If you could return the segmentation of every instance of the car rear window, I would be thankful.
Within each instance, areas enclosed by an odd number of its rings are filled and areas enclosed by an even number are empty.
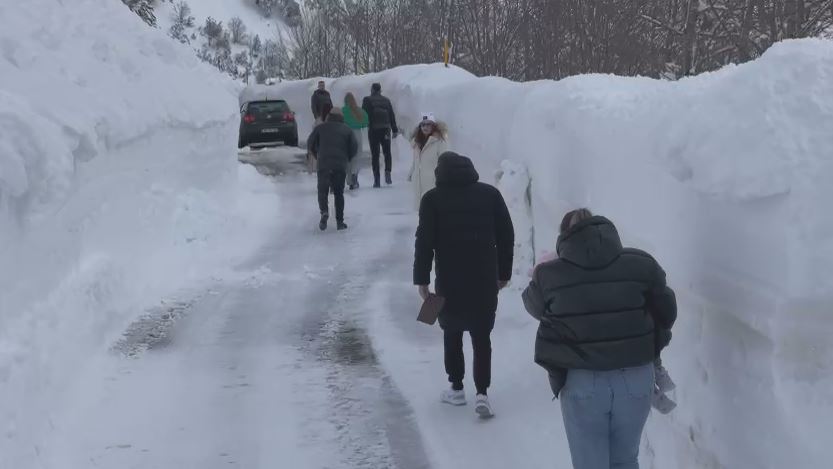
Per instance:
[[[268,102],[253,102],[248,104],[248,112],[256,114],[281,113],[289,111],[289,107],[285,101],[270,101]]]

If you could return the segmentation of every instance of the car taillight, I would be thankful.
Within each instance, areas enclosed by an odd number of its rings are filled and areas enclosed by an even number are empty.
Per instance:
[[[243,120],[245,123],[250,124],[254,122],[255,120],[255,119],[254,115],[250,114],[246,114],[245,116],[244,114]]]
[[[294,115],[290,112],[285,112],[283,115],[283,119],[286,121],[294,121]]]

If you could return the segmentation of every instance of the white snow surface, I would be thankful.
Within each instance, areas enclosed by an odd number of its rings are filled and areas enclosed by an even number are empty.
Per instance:
[[[260,245],[279,214],[274,188],[250,167],[237,165],[235,142],[238,120],[236,96],[238,86],[195,58],[192,51],[146,25],[120,2],[96,0],[31,0],[22,6],[0,3],[0,292],[0,467],[43,467],[38,456],[58,396],[91,356],[104,352],[131,321],[162,301],[176,301],[234,274],[230,267]]]
[[[404,179],[410,153],[404,138],[396,139],[396,186],[380,195],[364,188],[348,200],[348,233],[314,236],[314,177],[301,175],[278,187],[236,160],[237,86],[194,57],[192,51],[145,25],[119,2],[29,0],[24,8],[0,6],[0,467],[166,467],[274,466],[276,457],[299,467],[386,467],[403,442],[377,432],[379,411],[366,403],[387,392],[375,385],[389,376],[414,413],[422,438],[406,434],[405,442],[424,447],[432,467],[570,468],[558,404],[552,401],[544,371],[531,362],[536,324],[524,313],[519,296],[532,257],[551,250],[562,213],[584,205],[616,222],[626,243],[655,253],[679,295],[680,319],[664,359],[679,387],[673,396],[680,406],[669,416],[651,415],[642,448],[643,468],[827,468],[833,390],[833,222],[824,209],[833,196],[833,43],[821,40],[788,41],[775,46],[758,61],[677,82],[595,75],[521,84],[434,65],[404,67],[370,76],[327,79],[337,102],[348,89],[361,98],[376,80],[393,100],[403,131],[409,132],[426,111],[449,124],[454,150],[473,157],[484,181],[495,183],[505,194],[518,228],[516,279],[502,295],[494,339],[493,421],[478,423],[470,406],[452,410],[437,403],[444,379],[440,332],[413,321],[418,302],[409,279],[415,218]],[[130,362],[106,353],[128,325],[160,303],[192,305],[169,348]],[[317,79],[271,86],[297,111],[303,135],[310,131],[309,98]],[[336,364],[326,343],[361,331],[369,337],[347,345],[350,357],[379,363],[356,375],[356,363]],[[301,345],[311,329],[323,356],[311,362]]]
[[[408,133],[425,111],[448,123],[454,150],[473,158],[484,181],[498,183],[497,176],[521,165],[531,176],[531,213],[536,253],[552,251],[562,214],[583,205],[614,220],[626,244],[651,251],[667,271],[670,284],[677,290],[680,309],[673,343],[663,356],[679,388],[673,396],[681,406],[670,416],[651,415],[641,457],[647,468],[736,468],[827,467],[831,437],[826,425],[833,417],[833,220],[825,211],[833,195],[833,41],[812,39],[779,43],[757,61],[674,82],[596,75],[520,84],[497,78],[477,78],[458,68],[435,65],[406,66],[374,75],[326,79],[337,104],[348,90],[362,98],[376,80],[392,100],[400,126]],[[527,413],[526,407],[538,409],[535,422],[518,423],[511,436],[533,449],[524,452],[524,467],[549,467],[568,456],[546,450],[563,435],[558,408],[547,399],[545,373],[531,363],[535,325],[525,316],[517,295],[528,279],[522,273],[513,282],[514,291],[504,294],[495,339],[495,382],[512,379],[511,397],[495,406],[503,414]],[[402,313],[378,309],[382,358],[414,403],[427,437],[428,451],[451,465],[465,457],[454,435],[446,435],[420,379],[429,373],[413,350],[401,350],[412,332],[391,336],[388,316]],[[269,95],[285,97],[298,115],[303,135],[311,128],[308,101],[318,79],[272,85]],[[523,230],[528,207],[514,207],[513,212]],[[518,182],[499,183],[517,201]],[[528,233],[520,232],[518,250],[524,260]],[[407,153],[407,143],[400,137],[396,150]],[[439,385],[443,375],[435,369],[432,382]],[[482,467],[502,467],[500,457]]]

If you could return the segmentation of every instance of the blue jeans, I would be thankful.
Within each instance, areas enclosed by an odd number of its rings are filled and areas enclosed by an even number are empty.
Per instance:
[[[574,469],[639,469],[638,456],[642,432],[651,408],[651,397],[654,384],[654,372],[653,363],[639,367],[609,371],[569,370],[565,387],[560,396],[563,417]]]

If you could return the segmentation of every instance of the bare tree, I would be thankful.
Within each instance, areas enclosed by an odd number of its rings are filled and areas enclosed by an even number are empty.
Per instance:
[[[244,44],[246,40],[246,33],[247,29],[245,25],[239,17],[235,17],[228,21],[228,29],[231,34],[231,41],[236,44]]]

